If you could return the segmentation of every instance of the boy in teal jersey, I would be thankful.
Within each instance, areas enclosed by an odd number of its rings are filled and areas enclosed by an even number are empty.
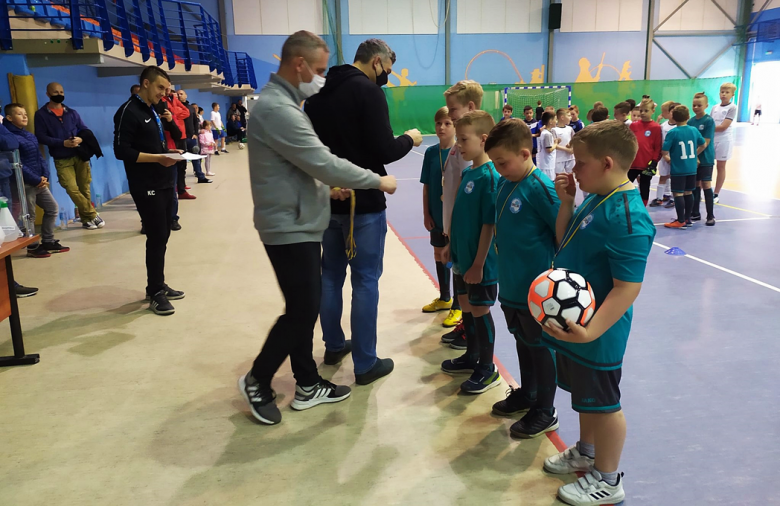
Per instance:
[[[671,112],[677,127],[668,132],[662,148],[662,155],[671,165],[671,186],[674,197],[677,219],[664,225],[666,228],[681,229],[686,229],[692,224],[691,219],[693,208],[693,191],[696,186],[698,163],[697,157],[705,148],[705,141],[698,129],[688,125],[690,114],[689,109],[683,105],[679,105]]]
[[[445,247],[444,255],[445,261],[451,252],[454,272],[454,283],[464,314],[470,313],[474,323],[473,336],[466,327],[467,350],[464,356],[443,362],[442,369],[448,373],[472,372],[471,377],[461,385],[462,392],[477,394],[499,385],[501,378],[493,361],[495,327],[490,311],[497,297],[498,268],[495,249],[493,244],[496,209],[496,195],[499,176],[484,149],[485,142],[495,123],[491,115],[484,111],[474,111],[466,114],[455,122],[457,145],[464,160],[472,162],[472,166],[464,171],[453,209],[449,252]]]
[[[532,438],[557,429],[559,425],[554,405],[556,372],[553,353],[541,343],[542,329],[530,313],[527,302],[531,283],[541,273],[550,268],[555,248],[555,231],[559,202],[553,183],[543,172],[535,167],[532,158],[532,132],[522,120],[512,119],[500,123],[490,131],[485,147],[501,177],[496,202],[496,225],[495,242],[498,255],[499,299],[506,318],[508,329],[514,335],[520,368],[521,389],[511,389],[506,399],[493,405],[493,413],[504,416],[527,413],[510,427],[513,437]]]
[[[700,206],[703,189],[707,214],[706,226],[714,226],[716,222],[714,215],[714,193],[712,189],[712,176],[715,163],[715,150],[713,140],[715,133],[715,122],[706,112],[708,105],[708,99],[705,93],[696,93],[693,100],[693,111],[696,116],[688,121],[688,125],[698,130],[705,140],[705,149],[700,153],[696,181],[697,186],[694,191],[693,209],[691,219],[693,221],[701,221]]]
[[[635,186],[628,181],[627,173],[638,149],[637,137],[622,122],[604,121],[587,127],[575,135],[572,141],[576,162],[572,175],[559,173],[554,183],[561,204],[556,224],[558,246],[553,267],[568,269],[581,275],[591,284],[596,299],[596,313],[585,327],[568,320],[568,331],[549,325],[544,327],[543,342],[556,351],[558,386],[571,392],[572,408],[579,413],[580,439],[577,445],[547,459],[543,467],[551,473],[563,474],[581,471],[585,476],[559,489],[558,496],[565,502],[572,505],[617,504],[625,498],[619,464],[626,433],[626,421],[621,409],[619,384],[622,373],[622,363],[631,325],[633,304],[640,291],[647,260],[655,234],[655,228]],[[576,192],[575,177],[583,192],[591,194],[575,213],[574,202]]]
[[[430,243],[434,248],[437,276],[440,289],[440,296],[422,308],[422,312],[429,313],[446,310],[450,311],[443,324],[446,327],[454,327],[461,319],[461,312],[457,297],[452,297],[450,289],[451,283],[451,271],[442,260],[441,256],[443,248],[450,242],[443,229],[443,184],[446,164],[451,150],[455,143],[455,131],[453,123],[448,114],[448,107],[439,108],[434,118],[435,122],[436,134],[439,139],[439,143],[428,148],[425,153],[420,180],[423,185],[423,207],[424,225],[430,234]]]

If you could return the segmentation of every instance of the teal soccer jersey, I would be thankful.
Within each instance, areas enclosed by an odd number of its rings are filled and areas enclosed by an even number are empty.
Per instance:
[[[495,224],[496,212],[496,198],[498,183],[500,177],[491,161],[478,167],[464,170],[462,174],[462,179],[454,205],[451,230],[451,254],[454,268],[456,273],[464,275],[472,266],[478,250],[483,225],[490,225]],[[492,285],[497,283],[498,272],[497,259],[494,245],[491,241],[483,270],[482,285]]]
[[[591,285],[595,295],[597,311],[613,287],[613,279],[636,283],[642,282],[649,253],[655,236],[656,230],[637,190],[633,189],[615,194],[600,205],[605,196],[592,195],[576,210],[570,224],[576,231],[567,245],[560,251],[555,259],[555,267],[568,269],[583,276]],[[571,343],[559,341],[544,332],[543,341],[547,346],[590,368],[605,370],[621,368],[631,326],[633,307],[630,307],[624,315],[600,337],[589,343]]]
[[[515,308],[528,310],[527,298],[531,282],[541,273],[550,268],[555,248],[555,227],[558,210],[560,203],[551,180],[541,170],[536,169],[520,182],[514,182],[504,179],[500,180],[496,206],[497,216],[495,241],[498,254],[499,301],[503,304]]]
[[[428,185],[428,209],[435,223],[434,231],[443,232],[443,203],[442,199],[443,191],[442,185],[443,169],[451,148],[440,150],[438,144],[428,147],[425,153],[420,180],[421,183]]]
[[[715,128],[716,126],[714,121],[711,116],[705,114],[699,119],[695,117],[691,118],[688,122],[688,126],[692,127],[697,130],[705,140],[709,138],[710,142],[706,149],[698,156],[699,164],[703,166],[713,166],[715,163],[715,149],[714,144]]]
[[[704,139],[697,129],[688,125],[678,126],[667,133],[662,150],[669,152],[672,176],[679,176],[696,175],[698,166],[697,159],[697,147],[705,143]]]

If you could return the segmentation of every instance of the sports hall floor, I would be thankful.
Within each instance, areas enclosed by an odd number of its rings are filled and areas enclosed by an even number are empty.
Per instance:
[[[94,233],[72,228],[57,235],[73,251],[47,259],[14,258],[17,280],[42,289],[37,297],[20,300],[27,350],[42,354],[39,365],[0,369],[0,506],[62,505],[402,505],[479,504],[553,505],[561,478],[541,472],[542,459],[577,440],[576,417],[564,392],[555,400],[562,425],[557,435],[515,442],[507,434],[512,420],[490,416],[490,405],[504,396],[504,385],[478,397],[457,395],[459,381],[439,371],[439,362],[458,353],[439,345],[441,316],[422,315],[420,307],[435,297],[432,254],[420,216],[422,189],[417,181],[424,145],[389,168],[400,179],[398,193],[389,199],[389,222],[379,319],[379,352],[396,360],[396,372],[372,385],[355,388],[349,401],[299,413],[289,410],[294,382],[286,364],[275,383],[284,417],[282,424],[270,428],[253,423],[234,383],[248,368],[283,304],[270,266],[253,226],[245,150],[214,159],[216,177],[213,185],[192,185],[199,200],[180,203],[183,231],[173,233],[168,252],[167,282],[188,293],[171,318],[154,317],[143,302],[143,239],[131,199],[125,195],[103,207],[107,228]],[[774,482],[780,433],[778,388],[780,271],[777,267],[780,165],[773,153],[780,126],[740,127],[729,182],[716,209],[717,227],[678,231],[659,228],[635,314],[621,388],[629,429],[623,462],[628,505],[780,505]],[[518,375],[514,344],[496,307],[497,355],[509,377]],[[351,359],[337,367],[320,366],[323,376],[353,385]],[[6,324],[0,330],[0,355],[12,353]],[[656,224],[670,220],[674,210],[651,209]],[[315,356],[321,363],[323,350],[317,329]],[[689,257],[664,254],[670,247],[682,248]]]

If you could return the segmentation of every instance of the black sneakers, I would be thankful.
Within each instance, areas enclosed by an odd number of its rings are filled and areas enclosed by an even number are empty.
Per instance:
[[[291,404],[291,408],[299,411],[309,409],[323,403],[334,403],[342,401],[348,398],[351,393],[351,389],[346,386],[336,385],[326,380],[322,379],[316,385],[309,387],[304,387],[297,385],[294,399]]]
[[[174,219],[171,225],[171,230],[173,231],[177,231],[181,230],[182,227],[181,226],[178,219],[175,220]]]
[[[62,253],[70,251],[70,247],[63,246],[56,240],[47,242],[46,241],[42,242],[40,247],[53,254],[56,253]]]
[[[378,358],[374,366],[367,372],[363,374],[356,374],[356,383],[360,385],[367,385],[391,373],[394,368],[394,364],[393,360],[389,358],[385,359],[380,359]]]
[[[150,304],[149,309],[153,311],[156,315],[172,315],[175,311],[174,307],[170,303],[165,290],[161,290],[150,297]]]
[[[213,181],[204,177],[205,178],[199,179],[198,179],[197,183],[201,184],[205,184],[212,183]]]
[[[166,284],[164,284],[164,291],[166,296],[168,300],[180,300],[185,298],[185,293],[182,291],[178,291],[173,289]],[[150,301],[151,297],[147,294],[145,301]]]
[[[466,337],[465,332],[458,335],[450,342],[450,348],[457,350],[467,350],[467,341]]]
[[[351,340],[345,340],[345,346],[342,350],[335,352],[327,351],[326,349],[324,356],[324,365],[336,365],[342,361],[344,357],[351,353],[352,347]]]
[[[40,289],[32,287],[26,287],[16,283],[15,288],[16,298],[24,298],[36,295]]]
[[[282,418],[281,413],[275,403],[276,395],[270,386],[266,387],[260,385],[252,376],[250,372],[240,378],[238,382],[238,387],[242,395],[249,404],[252,415],[260,422],[269,425],[274,425],[280,423]]]
[[[553,415],[546,414],[543,410],[534,408],[529,411],[526,415],[510,427],[510,434],[514,437],[527,439],[537,437],[545,433],[557,430],[559,426],[557,415],[557,411],[554,410]]]
[[[495,403],[492,408],[494,414],[502,416],[508,416],[529,411],[534,403],[532,400],[527,399],[520,388],[509,388],[506,399]]]
[[[441,336],[441,342],[444,344],[450,344],[454,341],[465,336],[465,328],[463,323],[461,320],[456,326],[453,330]]]

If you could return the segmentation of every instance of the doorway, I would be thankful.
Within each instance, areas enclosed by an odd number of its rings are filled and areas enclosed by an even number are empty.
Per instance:
[[[761,104],[762,114],[760,124],[776,124],[780,123],[780,96],[777,92],[777,83],[780,82],[780,61],[771,61],[754,64],[751,71],[749,96],[749,111],[750,119],[749,121],[753,119],[753,115],[757,104]]]

